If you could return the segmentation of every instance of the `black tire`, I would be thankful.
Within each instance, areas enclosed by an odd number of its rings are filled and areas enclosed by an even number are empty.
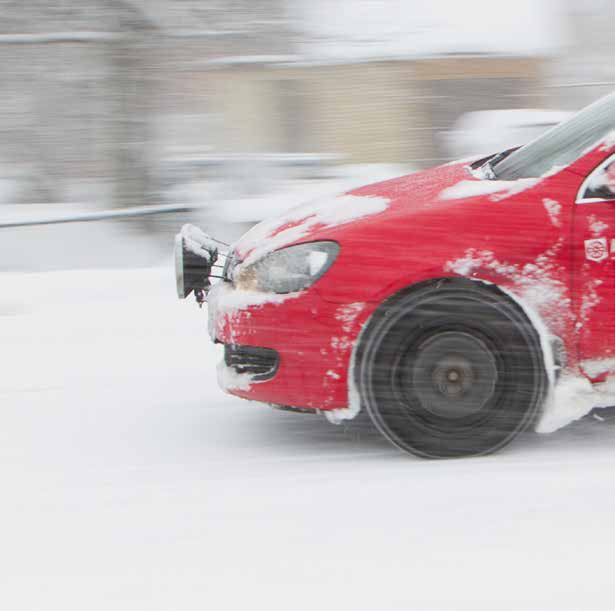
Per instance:
[[[548,382],[539,336],[524,312],[513,300],[496,288],[471,281],[444,279],[403,292],[388,300],[375,312],[361,336],[354,372],[362,403],[375,425],[386,438],[401,449],[425,458],[450,458],[487,454],[502,448],[536,419],[545,398]]]

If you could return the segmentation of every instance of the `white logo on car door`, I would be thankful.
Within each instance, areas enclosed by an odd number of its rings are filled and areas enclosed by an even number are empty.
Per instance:
[[[599,262],[607,258],[608,254],[607,238],[597,238],[585,240],[585,252],[587,260]]]

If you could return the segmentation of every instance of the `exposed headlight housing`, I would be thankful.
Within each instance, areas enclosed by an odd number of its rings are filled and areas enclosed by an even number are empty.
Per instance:
[[[331,266],[339,253],[339,246],[336,242],[328,241],[320,241],[295,245],[272,252],[261,259],[249,265],[238,265],[233,274],[232,280],[237,288],[241,290],[247,290],[278,293],[289,293],[299,291],[308,287],[318,280]]]

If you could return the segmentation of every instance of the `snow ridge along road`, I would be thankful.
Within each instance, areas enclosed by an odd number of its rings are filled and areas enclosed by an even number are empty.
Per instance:
[[[168,267],[122,271],[72,271],[35,274],[0,273],[1,400],[3,421],[0,430],[0,539],[0,608],[9,610],[80,611],[304,610],[564,610],[613,609],[613,590],[615,426],[603,410],[604,423],[588,418],[551,435],[530,434],[495,456],[457,461],[425,462],[399,453],[367,427],[356,423],[335,427],[320,417],[279,412],[225,395],[215,385],[215,363],[221,355],[207,339],[205,314],[190,303],[175,300],[173,270]]]

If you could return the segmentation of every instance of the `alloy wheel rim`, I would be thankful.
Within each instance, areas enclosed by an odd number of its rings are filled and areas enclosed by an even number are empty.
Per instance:
[[[426,417],[439,419],[456,420],[475,417],[481,413],[494,395],[498,379],[498,370],[495,357],[485,342],[470,333],[459,331],[444,331],[430,336],[422,342],[404,363],[403,383],[405,394],[411,393]]]

